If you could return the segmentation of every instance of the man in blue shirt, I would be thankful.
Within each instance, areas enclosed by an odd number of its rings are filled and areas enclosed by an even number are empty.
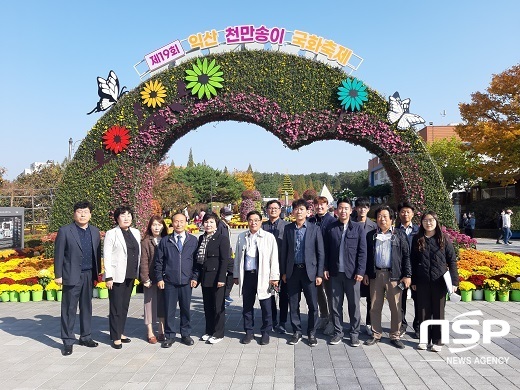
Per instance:
[[[298,199],[292,203],[293,216],[297,220],[285,227],[281,254],[281,266],[282,280],[287,283],[288,288],[291,323],[294,333],[288,344],[295,345],[302,339],[302,331],[299,306],[302,290],[308,305],[308,326],[307,330],[309,346],[313,347],[317,345],[317,340],[315,336],[318,315],[317,298],[317,288],[322,282],[325,256],[323,242],[323,237],[319,227],[307,222],[307,202],[303,199]]]

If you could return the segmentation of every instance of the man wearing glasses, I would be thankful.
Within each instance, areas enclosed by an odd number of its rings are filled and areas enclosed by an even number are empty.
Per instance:
[[[270,338],[269,333],[272,328],[272,319],[271,302],[272,286],[277,286],[280,278],[277,243],[274,236],[261,229],[262,219],[260,212],[253,210],[247,214],[247,219],[249,230],[239,235],[236,246],[236,254],[233,273],[234,277],[234,283],[239,286],[239,295],[243,295],[243,316],[245,335],[241,341],[244,344],[249,344],[254,338],[254,305],[257,295],[259,300],[262,314],[261,339],[260,345],[268,345]]]
[[[278,259],[280,259],[283,238],[285,226],[289,224],[288,222],[280,218],[281,210],[281,203],[277,200],[269,200],[266,205],[268,220],[262,223],[262,229],[274,235],[278,248]],[[285,324],[287,320],[289,300],[287,285],[283,280],[280,280],[279,287],[279,318],[277,315],[276,299],[274,295],[271,298],[271,303],[273,324],[273,328],[280,334],[285,334],[286,332]]]
[[[324,250],[323,237],[319,227],[307,222],[307,202],[303,199],[298,199],[292,203],[292,213],[296,221],[285,227],[281,254],[281,264],[282,280],[287,283],[289,295],[289,305],[293,335],[289,342],[290,346],[296,344],[302,339],[302,329],[299,309],[302,290],[308,305],[308,325],[307,332],[309,346],[313,347],[318,344],[315,335],[318,316],[317,297],[317,287],[322,283],[325,255]]]

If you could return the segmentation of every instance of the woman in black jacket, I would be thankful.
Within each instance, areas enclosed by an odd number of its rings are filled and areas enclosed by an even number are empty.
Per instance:
[[[417,298],[416,302],[420,314],[419,323],[431,319],[444,319],[447,288],[444,275],[448,270],[455,291],[458,285],[458,274],[455,251],[449,238],[443,233],[437,216],[435,212],[430,211],[421,216],[421,225],[419,231],[413,238],[411,252],[412,274],[412,289],[417,291]],[[441,337],[441,325],[428,326],[428,345],[424,343],[419,343],[418,348],[424,350],[430,347],[433,352],[440,352],[442,348]]]
[[[205,233],[199,237],[199,245],[197,253],[197,258],[196,277],[202,287],[203,300],[206,323],[206,330],[202,340],[211,344],[215,344],[223,340],[224,334],[225,312],[225,291],[226,273],[230,257],[230,244],[229,237],[225,234],[220,234],[217,232],[218,218],[216,214],[209,212],[203,216],[202,222]]]

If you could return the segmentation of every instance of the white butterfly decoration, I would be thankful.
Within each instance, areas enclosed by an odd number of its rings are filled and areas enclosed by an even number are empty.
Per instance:
[[[111,70],[106,80],[101,77],[97,77],[98,87],[98,94],[100,99],[97,104],[95,108],[86,115],[88,115],[94,112],[100,112],[106,110],[116,103],[123,94],[128,93],[126,90],[125,92],[126,86],[119,90],[119,81],[114,71]]]
[[[410,98],[401,100],[398,92],[396,92],[391,96],[389,98],[389,110],[387,114],[387,118],[391,124],[397,123],[397,128],[401,130],[405,130],[412,126],[426,122],[421,116],[415,114],[409,113]]]

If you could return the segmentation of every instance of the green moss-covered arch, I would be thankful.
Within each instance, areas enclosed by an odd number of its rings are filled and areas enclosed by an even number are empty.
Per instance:
[[[422,141],[413,130],[400,131],[386,121],[387,102],[377,91],[368,88],[368,100],[359,112],[342,112],[337,97],[337,89],[347,76],[343,71],[305,58],[277,52],[261,51],[242,51],[206,56],[210,60],[214,58],[224,73],[223,87],[215,98],[200,100],[193,95],[178,96],[178,82],[184,80],[185,70],[191,68],[192,61],[167,70],[153,77],[164,85],[167,92],[166,103],[155,109],[143,106],[140,93],[142,85],[127,94],[101,118],[88,133],[66,170],[63,181],[58,191],[49,228],[54,231],[70,220],[72,206],[77,200],[88,199],[94,204],[93,222],[103,230],[112,227],[110,212],[120,204],[130,204],[135,208],[138,226],[142,227],[149,217],[153,177],[151,168],[160,161],[176,140],[197,127],[213,121],[233,120],[254,123],[272,133],[292,150],[319,140],[342,140],[363,147],[380,158],[393,184],[396,200],[409,199],[419,211],[436,210],[445,226],[453,226],[454,216],[449,197],[439,173],[427,152]],[[105,150],[101,160],[108,161],[101,166],[94,158],[95,150],[103,149],[102,134],[114,125],[124,126],[130,131],[131,141],[129,148],[117,155]],[[186,109],[178,113],[172,103],[181,103]],[[251,142],[246,134],[242,142]],[[345,170],[349,166],[337,168]]]

